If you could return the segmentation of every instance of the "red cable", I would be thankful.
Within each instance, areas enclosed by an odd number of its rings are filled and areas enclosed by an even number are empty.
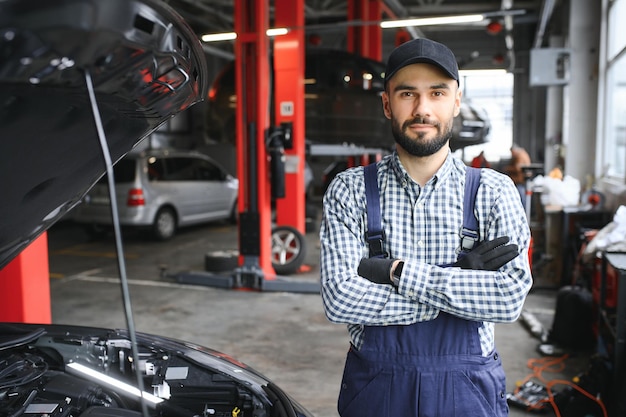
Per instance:
[[[557,379],[546,381],[542,374],[544,371],[551,372],[561,372],[565,367],[565,361],[569,355],[565,354],[559,357],[551,357],[536,359],[529,359],[527,365],[533,372],[525,377],[518,385],[514,392],[516,396],[523,385],[534,377],[544,384],[548,395],[548,399],[541,400],[534,404],[528,403],[527,411],[542,408],[543,404],[548,403],[551,405],[555,413],[556,417],[562,417],[554,399],[554,395],[552,389],[555,385],[566,385],[571,387],[598,404],[602,411],[604,417],[608,417],[607,411],[601,399],[594,396],[586,391],[576,384],[569,381]]]

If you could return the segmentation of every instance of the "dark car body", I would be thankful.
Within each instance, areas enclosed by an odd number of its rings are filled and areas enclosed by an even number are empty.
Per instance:
[[[113,165],[168,119],[206,97],[208,73],[204,53],[194,32],[170,7],[157,0],[1,0],[0,5],[0,169],[3,202],[0,206],[0,269],[4,268],[15,256],[73,208],[105,173],[113,175]],[[229,416],[252,417],[289,416],[305,417],[311,415],[269,380],[242,363],[205,347],[132,330],[132,320],[127,319],[129,331],[53,324],[0,323],[0,415],[15,417],[196,417]],[[126,276],[119,273],[123,289]]]
[[[305,56],[305,137],[308,142],[313,143],[338,145],[342,144],[375,148],[390,148],[392,144],[390,123],[383,113],[381,95],[384,88],[385,64],[347,51],[323,49],[307,49]],[[235,78],[234,63],[230,63],[221,71],[211,87],[208,106],[209,130],[209,137],[219,142],[234,142],[236,132],[235,113],[237,102],[235,91]],[[460,116],[455,119],[450,146],[452,150],[486,142],[490,127],[490,123],[487,114],[467,100],[462,100]]]
[[[177,417],[247,416],[262,417],[293,415],[300,417],[309,415],[302,407],[260,373],[229,356],[188,342],[139,333],[135,337],[140,359],[140,364],[133,364],[132,344],[127,331],[77,326],[0,323],[0,386],[3,394],[0,400],[0,414],[11,416],[142,417],[139,392],[144,392],[149,415]],[[143,380],[143,391],[137,388],[137,372]],[[287,410],[282,413],[273,410]]]

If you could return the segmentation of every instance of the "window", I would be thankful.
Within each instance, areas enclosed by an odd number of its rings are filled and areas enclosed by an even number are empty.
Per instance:
[[[626,28],[621,21],[626,10],[626,0],[615,0],[610,3],[608,11],[606,70],[603,87],[603,95],[604,113],[598,116],[604,118],[599,139],[604,151],[601,174],[606,174],[608,177],[618,179],[623,181],[626,177],[626,34]]]
[[[193,160],[189,158],[183,157],[174,157],[170,158],[163,159],[165,166],[165,175],[163,179],[165,181],[190,181],[194,180]]]
[[[470,159],[483,151],[489,161],[498,161],[502,159],[510,158],[510,150],[513,139],[513,123],[512,119],[513,99],[513,74],[504,72],[480,71],[462,71],[460,75],[463,94],[462,100],[470,101],[476,107],[484,110],[489,119],[491,126],[489,135],[490,139],[486,144],[467,146],[463,152],[464,157]]]
[[[216,166],[208,161],[201,159],[197,159],[194,161],[195,173],[195,179],[203,181],[219,181],[223,180],[224,176],[220,168]]]
[[[135,178],[135,172],[136,160],[131,158],[124,158],[117,162],[114,166],[114,180],[116,184],[133,182]],[[105,175],[97,182],[100,184],[108,184],[107,175]]]
[[[626,53],[623,53],[618,59],[609,66],[606,81],[606,127],[605,132],[606,148],[605,159],[606,171],[609,176],[622,178],[626,177]]]

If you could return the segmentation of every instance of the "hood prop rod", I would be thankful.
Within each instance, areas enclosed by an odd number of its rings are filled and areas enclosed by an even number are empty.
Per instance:
[[[132,305],[129,292],[127,275],[125,265],[118,210],[115,189],[113,165],[97,102],[89,69],[85,69],[85,79],[86,83],[93,115],[102,152],[105,161],[112,215],[120,280],[127,325],[131,341],[132,356],[134,362],[138,388],[142,394],[144,391],[144,384],[141,375],[136,333],[132,311]],[[143,417],[149,417],[148,410],[145,398],[141,395],[140,400]]]

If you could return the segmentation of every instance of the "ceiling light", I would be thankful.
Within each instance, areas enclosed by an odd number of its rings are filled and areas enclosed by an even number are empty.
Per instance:
[[[478,14],[473,15],[468,15],[448,16],[442,17],[422,18],[386,21],[380,23],[380,28],[394,28],[401,27],[420,26],[439,25],[463,23],[479,22],[483,20],[485,16]]]
[[[266,35],[269,36],[278,36],[285,35],[289,32],[287,28],[275,28],[273,29],[269,29],[266,31]]]
[[[201,40],[205,42],[209,42],[222,41],[232,40],[236,39],[237,35],[235,32],[227,32],[229,33],[224,33],[206,34],[201,36]]]
[[[234,32],[227,32],[223,33],[206,34],[201,36],[201,40],[204,42],[210,42],[223,41],[234,40],[237,38],[237,34]],[[288,28],[274,28],[266,30],[266,35],[271,37],[276,36],[284,35],[290,32]]]
[[[506,74],[508,72],[504,69],[483,69],[479,70],[459,70],[459,77],[482,76],[494,76]]]

